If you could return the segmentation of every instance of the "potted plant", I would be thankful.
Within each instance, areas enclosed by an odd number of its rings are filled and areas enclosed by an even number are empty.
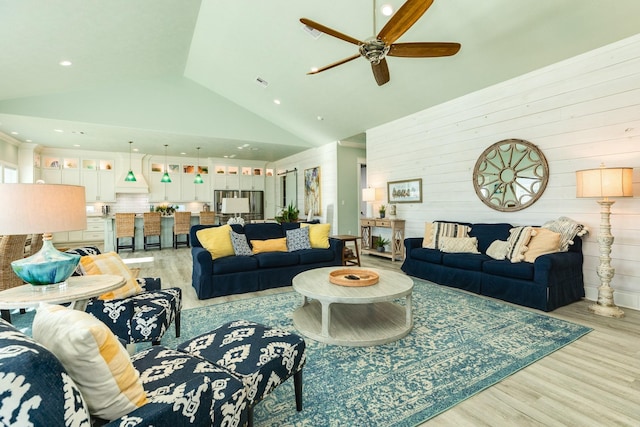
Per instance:
[[[380,218],[385,218],[386,209],[385,205],[381,205],[379,209]]]
[[[282,210],[280,215],[275,217],[275,218],[278,223],[289,222],[294,222],[298,221],[299,213],[299,209],[290,203],[286,208]]]
[[[378,252],[384,252],[385,250],[385,246],[389,245],[391,242],[387,239],[383,237],[377,237],[376,241],[374,246],[375,246]]]

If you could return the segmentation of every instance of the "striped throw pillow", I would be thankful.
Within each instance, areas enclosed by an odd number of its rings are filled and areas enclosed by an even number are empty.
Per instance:
[[[431,235],[431,239],[425,246],[423,242],[423,247],[434,249],[441,249],[441,237],[451,237],[458,238],[469,237],[468,232],[472,229],[468,226],[455,223],[433,222],[431,227],[432,231]]]
[[[508,240],[508,249],[506,258],[510,260],[513,263],[524,261],[524,254],[528,248],[527,246],[532,237],[536,235],[535,228],[528,226],[523,227],[515,227],[510,230],[510,236]]]

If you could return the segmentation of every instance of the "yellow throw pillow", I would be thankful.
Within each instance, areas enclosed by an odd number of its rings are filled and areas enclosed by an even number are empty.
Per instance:
[[[313,224],[303,223],[300,227],[309,227],[309,236],[311,247],[314,248],[326,249],[330,247],[329,240],[329,235],[331,224],[328,223],[324,224]]]
[[[532,263],[538,257],[545,254],[560,252],[561,234],[545,228],[536,228],[536,234],[530,240],[528,244],[528,248],[524,253],[524,261]]]
[[[426,222],[425,225],[425,231],[424,233],[422,247],[424,248],[428,248],[431,246],[431,242],[433,237],[433,223],[431,222]]]
[[[108,420],[119,418],[147,403],[147,398],[138,373],[135,369],[126,350],[106,325],[88,313],[57,305],[41,304],[34,318],[32,328],[33,338],[48,349],[57,357],[80,390],[92,416]]]
[[[234,255],[236,254],[233,247],[230,232],[233,230],[229,224],[217,227],[211,227],[199,230],[196,233],[197,238],[205,249],[211,253],[213,259]]]
[[[253,254],[256,254],[266,252],[288,252],[286,241],[286,237],[281,238],[262,240],[251,240]]]
[[[104,254],[94,255],[89,255],[81,257],[80,262],[81,269],[84,275],[97,275],[106,274],[123,276],[126,282],[124,286],[104,294],[100,295],[99,299],[103,300],[120,299],[135,295],[141,292],[142,288],[137,282],[132,272],[122,260],[116,252],[109,252]]]

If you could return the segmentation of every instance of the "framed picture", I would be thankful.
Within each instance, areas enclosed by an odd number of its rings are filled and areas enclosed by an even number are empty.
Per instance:
[[[317,216],[321,215],[321,197],[320,174],[320,166],[304,170],[304,214],[308,216],[310,211],[312,216]]]
[[[422,203],[422,178],[409,180],[397,181],[387,183],[388,197],[388,203]]]

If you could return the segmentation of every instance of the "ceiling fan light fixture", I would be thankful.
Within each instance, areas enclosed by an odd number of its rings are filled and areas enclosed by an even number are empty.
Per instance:
[[[386,55],[389,52],[390,46],[386,45],[385,42],[377,38],[371,38],[364,41],[364,43],[359,46],[359,51],[361,55],[367,59],[370,63],[374,64],[378,64]]]

